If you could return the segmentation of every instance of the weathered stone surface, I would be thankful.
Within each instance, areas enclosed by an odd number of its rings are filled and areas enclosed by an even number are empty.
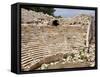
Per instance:
[[[43,64],[47,64],[45,65],[52,64],[50,65],[54,64],[51,62],[55,62],[60,61],[64,58],[65,58],[65,54],[70,54],[72,55],[68,55],[65,60],[66,60],[65,65],[60,64],[60,65],[57,66],[57,68],[61,66],[63,68],[77,67],[77,64],[79,61],[79,67],[84,67],[88,64],[80,64],[80,62],[88,61],[90,62],[94,62],[95,58],[94,54],[95,52],[95,50],[93,50],[95,45],[91,46],[90,43],[90,39],[92,39],[93,38],[95,33],[93,33],[94,29],[94,24],[91,16],[85,15],[81,15],[69,18],[56,18],[52,16],[50,16],[41,12],[29,11],[25,9],[21,9],[21,15],[22,13],[21,22],[21,38],[22,36],[21,43],[22,46],[21,51],[21,62],[22,70],[26,71],[31,70],[38,69],[36,68],[42,67]],[[59,25],[57,26],[52,26],[52,21],[53,21],[57,19],[59,21]],[[69,66],[70,64],[69,63],[67,67],[67,63],[69,62],[72,62],[72,64],[73,65]],[[89,52],[91,53],[87,53],[88,49],[88,47],[90,47]],[[76,64],[73,63],[74,61],[77,62]],[[51,66],[47,68],[50,68],[55,66]]]
[[[89,65],[89,63],[72,63],[74,62],[70,63],[65,62],[67,63],[65,63],[61,62],[63,63],[58,63],[50,66],[46,69],[55,69],[68,68],[75,68],[80,67],[78,68],[83,67],[88,67]]]

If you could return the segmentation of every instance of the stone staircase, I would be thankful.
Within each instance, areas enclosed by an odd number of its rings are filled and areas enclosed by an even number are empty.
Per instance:
[[[55,29],[55,27],[53,28],[52,26],[52,29],[50,25],[50,27],[44,27],[40,28],[40,29],[44,29],[43,30],[39,30],[39,28],[37,26],[30,29],[29,27],[30,27],[32,26],[27,26],[30,31],[27,32],[27,29],[26,31],[22,31],[22,34],[25,36],[22,36],[22,45],[21,58],[22,69],[25,70],[31,70],[31,69],[39,67],[40,65],[46,62],[50,63],[48,62],[59,60],[62,56],[62,55],[71,51],[72,49],[72,47],[77,47],[84,46],[84,42],[83,44],[85,37],[84,39],[80,39],[84,36],[83,35],[84,32],[78,28],[65,27],[59,26],[59,28]],[[57,54],[61,53],[59,54],[63,53],[62,54],[60,57],[59,55],[57,59],[53,59],[57,57],[56,53]],[[25,43],[26,41],[24,40],[25,38],[27,41],[28,42],[26,43]],[[62,29],[62,32],[59,30]],[[49,57],[49,58],[46,57],[50,56]],[[40,61],[42,60],[43,62]],[[24,43],[23,40],[24,41],[25,41]]]

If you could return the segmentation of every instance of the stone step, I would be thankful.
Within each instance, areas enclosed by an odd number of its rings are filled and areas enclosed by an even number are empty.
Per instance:
[[[66,62],[64,63],[59,63],[51,65],[48,65],[50,66],[46,69],[55,69],[68,68],[77,68],[80,67],[78,68],[83,67],[89,67],[90,64],[86,62],[80,63],[75,63],[71,62],[71,63]]]

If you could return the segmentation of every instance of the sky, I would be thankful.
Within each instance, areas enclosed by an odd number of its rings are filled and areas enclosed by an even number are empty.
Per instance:
[[[54,12],[55,17],[56,16],[69,17],[70,17],[81,14],[87,14],[95,16],[93,15],[95,15],[95,11],[93,10],[86,10],[74,9],[69,9],[57,8],[53,8],[57,11]]]

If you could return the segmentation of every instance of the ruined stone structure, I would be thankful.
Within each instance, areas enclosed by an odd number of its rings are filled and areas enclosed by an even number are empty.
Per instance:
[[[93,37],[93,35],[91,33],[93,29],[93,26],[90,25],[93,25],[92,18],[91,16],[85,15],[81,15],[70,18],[56,18],[47,14],[43,14],[42,12],[29,11],[24,9],[21,9],[21,24],[21,36],[22,38],[21,43],[22,47],[21,52],[21,64],[22,68],[24,71],[36,69],[42,65],[44,63],[48,63],[58,61],[62,59],[66,53],[79,53],[80,48],[85,48],[89,47],[89,42]],[[59,25],[57,26],[52,26],[52,22],[53,20],[57,20],[59,21]]]

